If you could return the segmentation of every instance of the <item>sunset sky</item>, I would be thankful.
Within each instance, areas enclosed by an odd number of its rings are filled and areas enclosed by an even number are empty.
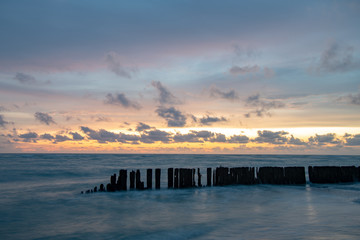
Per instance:
[[[1,0],[0,8],[0,152],[179,153],[236,153],[319,154],[360,154],[360,1],[232,1],[228,0],[216,1],[161,1],[145,0],[141,1],[25,0]]]

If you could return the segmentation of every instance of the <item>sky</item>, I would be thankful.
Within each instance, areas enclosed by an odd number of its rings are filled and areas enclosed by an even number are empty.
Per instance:
[[[136,1],[46,0],[1,0],[0,8],[0,153],[24,152],[107,153],[202,153],[247,154],[360,154],[360,2],[347,0],[337,1],[268,1],[264,0],[234,1],[142,0]]]

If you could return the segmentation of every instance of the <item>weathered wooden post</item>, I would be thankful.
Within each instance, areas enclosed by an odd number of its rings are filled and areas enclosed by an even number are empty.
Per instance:
[[[135,187],[135,171],[131,171],[130,174],[130,189],[134,189]]]
[[[211,168],[207,168],[207,186],[210,187],[211,185],[211,180],[212,174],[211,176],[212,172],[212,169]]]
[[[147,169],[147,189],[152,189],[152,169]]]
[[[155,168],[155,187],[156,189],[160,189],[160,185],[161,173],[161,169],[157,168],[156,170]]]
[[[198,187],[202,187],[201,180],[202,174],[201,176],[200,169],[200,168],[197,169],[198,181]]]
[[[173,168],[168,168],[168,188],[173,188],[173,184],[174,186],[173,181],[174,180],[173,173]]]
[[[120,183],[120,190],[124,190],[125,192],[127,189],[127,170],[123,169],[122,170],[121,169],[119,173]]]
[[[192,187],[195,187],[195,179],[196,169],[192,169]]]
[[[105,190],[104,184],[101,184],[99,190],[100,192],[104,192]]]
[[[174,188],[179,188],[179,169],[177,168],[175,169],[174,178]]]
[[[136,170],[136,189],[138,190],[142,190],[141,178],[140,171],[141,170]]]

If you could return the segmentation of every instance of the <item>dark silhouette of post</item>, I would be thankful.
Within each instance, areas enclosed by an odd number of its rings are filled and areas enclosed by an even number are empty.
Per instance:
[[[130,189],[134,189],[135,187],[135,171],[131,171],[130,174]]]
[[[126,191],[127,189],[127,170],[123,169],[121,169],[119,173],[120,185],[120,190],[122,190]]]
[[[179,188],[179,169],[177,168],[175,169],[174,178],[174,188]]]
[[[140,170],[137,170],[136,173],[136,189],[139,190],[143,190],[144,188],[144,184],[145,183],[141,182],[141,179]]]
[[[173,188],[173,184],[174,186],[173,181],[173,168],[168,168],[168,188]]]
[[[147,189],[152,189],[152,169],[147,169]]]
[[[197,169],[198,181],[198,187],[202,187],[201,180],[202,174],[201,176],[200,169],[200,168]]]
[[[155,168],[155,187],[156,189],[160,189],[160,185],[161,173],[161,169],[157,168],[156,170]]]
[[[212,168],[207,168],[207,186],[211,186],[212,171]]]

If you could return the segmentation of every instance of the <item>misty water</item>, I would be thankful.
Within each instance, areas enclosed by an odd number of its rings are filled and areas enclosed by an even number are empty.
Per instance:
[[[200,168],[203,175],[202,182],[206,184],[206,168],[222,166],[230,167],[253,166],[342,166],[360,165],[360,156],[260,155],[137,155],[85,154],[0,154],[0,239],[360,239],[360,183],[340,184],[307,184],[302,186],[254,185],[249,186],[241,185],[184,189],[167,189],[167,168],[172,167]],[[80,192],[109,182],[110,175],[122,169],[141,169],[143,182],[146,168],[162,168],[161,190],[132,191],[109,193],[80,194]]]

